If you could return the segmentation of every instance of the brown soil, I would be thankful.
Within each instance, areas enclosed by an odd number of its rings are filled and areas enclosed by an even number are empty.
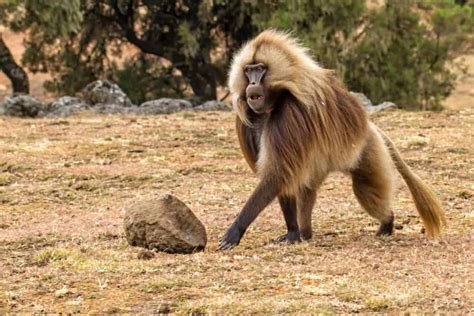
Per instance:
[[[290,246],[273,244],[271,240],[284,232],[283,216],[275,203],[268,207],[251,227],[237,249],[225,252],[217,252],[218,241],[251,192],[257,181],[243,160],[233,128],[233,113],[189,113],[152,117],[100,116],[85,114],[65,119],[30,119],[0,118],[0,313],[148,313],[168,311],[181,314],[195,312],[268,313],[312,312],[317,313],[390,312],[473,313],[473,197],[474,110],[469,107],[462,110],[437,113],[389,111],[374,115],[374,121],[394,139],[406,160],[423,179],[432,184],[445,206],[449,224],[445,236],[439,240],[426,239],[420,232],[421,224],[406,187],[400,182],[394,207],[397,229],[393,237],[375,238],[377,223],[361,210],[351,192],[349,179],[339,174],[332,175],[322,187],[313,215],[315,235],[312,241]],[[148,261],[139,259],[141,250],[127,245],[122,228],[123,206],[135,199],[154,192],[170,192],[184,201],[206,225],[209,243],[205,252],[189,255],[158,253]]]

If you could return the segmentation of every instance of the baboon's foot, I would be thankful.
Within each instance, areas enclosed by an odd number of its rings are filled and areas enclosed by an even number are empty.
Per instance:
[[[312,237],[312,231],[311,229],[309,230],[300,230],[300,235],[302,240],[310,240]]]
[[[293,244],[301,242],[300,233],[297,231],[289,231],[287,234],[277,237],[275,241],[277,242],[284,243]]]
[[[382,223],[379,228],[376,234],[376,236],[387,236],[392,235],[393,231],[393,225],[394,227],[393,221],[393,217],[392,220],[390,222],[386,223]]]

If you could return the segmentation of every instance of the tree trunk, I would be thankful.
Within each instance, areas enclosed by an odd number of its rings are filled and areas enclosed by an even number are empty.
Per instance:
[[[14,93],[22,93],[29,94],[29,85],[28,78],[26,73],[15,61],[13,57],[0,34],[0,69],[11,81]]]
[[[215,72],[212,65],[201,62],[194,62],[189,66],[179,67],[183,74],[187,79],[196,97],[201,101],[216,100],[217,96],[216,92],[217,84]]]

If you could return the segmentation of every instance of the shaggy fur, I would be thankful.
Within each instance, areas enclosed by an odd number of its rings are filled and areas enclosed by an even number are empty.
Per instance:
[[[380,221],[381,225],[378,234],[391,234],[393,225],[393,215],[391,208],[394,184],[394,173],[392,159],[408,185],[429,236],[438,235],[445,221],[443,211],[439,202],[427,185],[422,182],[403,161],[391,140],[370,122],[363,106],[330,71],[319,66],[295,39],[284,33],[267,30],[248,43],[235,55],[229,75],[229,86],[237,115],[236,128],[243,154],[253,171],[265,182],[277,183],[277,191],[282,207],[291,208],[295,199],[299,230],[303,238],[311,238],[311,214],[318,187],[331,171],[343,171],[352,175],[354,192],[359,202],[368,213]],[[248,84],[243,71],[245,65],[263,63],[268,67],[263,83],[269,90],[280,92],[271,114],[256,115],[247,104],[245,92]]]

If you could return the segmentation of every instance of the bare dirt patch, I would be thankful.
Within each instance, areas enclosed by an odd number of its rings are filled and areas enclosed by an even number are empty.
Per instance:
[[[339,174],[331,175],[322,188],[313,215],[315,235],[312,241],[293,246],[278,245],[270,242],[285,231],[279,206],[272,204],[250,228],[239,247],[231,251],[216,252],[218,241],[249,195],[257,180],[249,171],[239,151],[231,113],[187,113],[150,117],[80,115],[65,119],[20,119],[0,117],[0,312],[94,313],[211,312],[253,313],[330,312],[473,312],[473,232],[473,126],[474,110],[469,109],[436,113],[381,112],[373,120],[393,138],[407,161],[424,180],[430,182],[443,200],[449,223],[445,237],[440,240],[429,240],[420,233],[421,224],[406,187],[400,183],[394,208],[397,228],[394,237],[374,238],[378,224],[361,210],[351,192],[349,179]],[[189,255],[158,253],[148,261],[139,259],[140,249],[128,246],[122,229],[123,207],[131,200],[154,192],[170,192],[184,201],[204,223],[207,229],[209,242],[205,252]]]

